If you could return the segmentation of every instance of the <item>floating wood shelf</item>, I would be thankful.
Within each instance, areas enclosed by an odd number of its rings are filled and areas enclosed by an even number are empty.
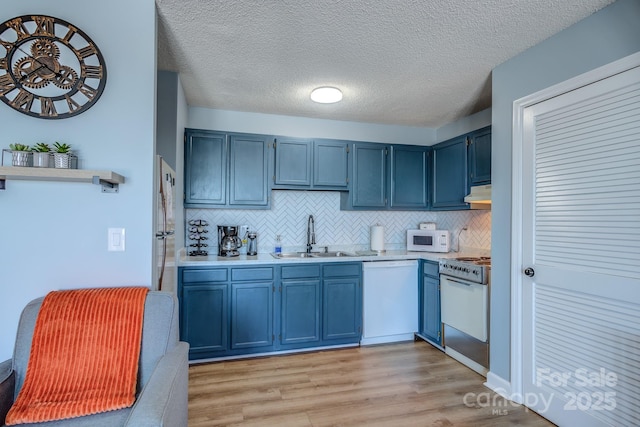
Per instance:
[[[85,182],[102,185],[102,192],[118,192],[119,184],[124,183],[125,179],[123,176],[111,171],[76,169],[65,169],[28,167],[0,166],[0,189],[5,189],[5,180],[29,180],[52,181]]]

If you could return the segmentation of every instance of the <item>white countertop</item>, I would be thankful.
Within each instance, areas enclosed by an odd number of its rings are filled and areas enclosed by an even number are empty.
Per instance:
[[[400,250],[390,250],[378,255],[357,255],[357,251],[346,251],[344,252],[356,253],[356,256],[330,257],[275,258],[269,253],[260,253],[255,256],[240,255],[235,257],[220,257],[215,255],[203,256],[186,256],[186,251],[184,248],[179,251],[178,266],[182,267],[187,266],[240,266],[266,264],[318,263],[335,262],[374,261],[408,260],[421,259],[436,261],[443,258],[453,258],[465,256],[490,256],[490,251],[486,250],[471,248],[464,248],[459,252],[437,253]]]

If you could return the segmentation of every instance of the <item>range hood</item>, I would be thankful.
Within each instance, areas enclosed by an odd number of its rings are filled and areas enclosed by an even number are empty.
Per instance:
[[[471,204],[471,209],[491,209],[491,198],[492,186],[490,185],[474,186],[470,187],[470,194],[464,197],[464,202]]]

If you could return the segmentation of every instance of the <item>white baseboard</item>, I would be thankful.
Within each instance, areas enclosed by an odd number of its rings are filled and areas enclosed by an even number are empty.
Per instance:
[[[513,401],[517,403],[523,403],[518,401],[517,402],[518,396],[512,396],[511,386],[510,382],[502,378],[491,372],[488,372],[486,376],[487,380],[484,385],[501,396],[505,398]]]

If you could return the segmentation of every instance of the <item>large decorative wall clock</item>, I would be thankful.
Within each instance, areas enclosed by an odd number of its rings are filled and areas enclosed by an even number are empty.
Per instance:
[[[60,119],[75,116],[85,111],[95,104],[104,90],[107,75],[105,61],[98,47],[82,30],[59,18],[40,15],[25,15],[8,20],[0,25],[0,44],[4,49],[4,56],[0,56],[0,99],[11,108],[30,116],[46,119]]]

